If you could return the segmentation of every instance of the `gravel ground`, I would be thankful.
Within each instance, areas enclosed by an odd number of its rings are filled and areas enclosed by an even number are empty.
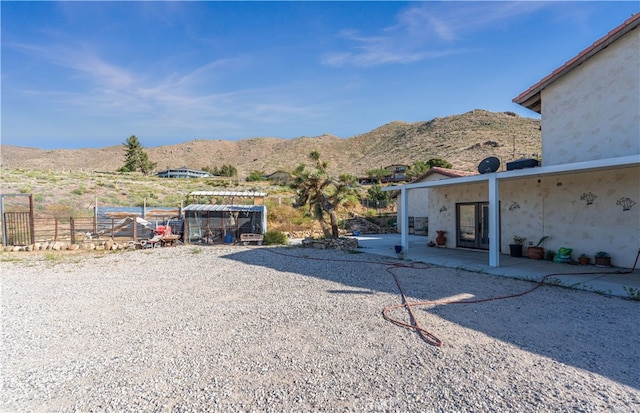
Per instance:
[[[348,411],[371,412],[640,412],[639,303],[548,285],[522,297],[463,305],[426,305],[413,308],[420,323],[445,343],[441,348],[428,345],[416,333],[383,320],[382,308],[402,302],[386,258],[364,254],[297,248],[218,247],[204,248],[186,246],[97,255],[83,254],[12,255],[21,261],[2,263],[2,380],[1,411],[91,411],[254,412]],[[533,287],[529,282],[439,267],[394,269],[410,301],[494,297],[521,292]],[[407,320],[405,309],[397,309],[393,316]]]

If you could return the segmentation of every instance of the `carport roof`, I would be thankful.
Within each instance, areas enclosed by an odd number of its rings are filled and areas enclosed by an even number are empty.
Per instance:
[[[232,197],[266,197],[267,193],[263,192],[249,191],[194,191],[189,194],[189,196],[209,196]]]
[[[209,211],[218,212],[261,212],[264,210],[264,206],[260,205],[221,205],[199,204],[191,204],[182,209],[185,211],[198,211],[211,212]]]

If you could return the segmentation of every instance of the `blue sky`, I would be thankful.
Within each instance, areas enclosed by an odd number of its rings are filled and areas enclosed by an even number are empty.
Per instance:
[[[200,139],[234,140],[257,137],[289,138],[330,134],[345,138],[366,132],[394,120],[413,122],[464,113],[470,110],[512,111],[531,118],[537,115],[513,103],[512,99],[640,10],[639,2],[238,2],[1,2],[1,120],[2,144],[50,149],[113,146],[135,134],[146,148]]]

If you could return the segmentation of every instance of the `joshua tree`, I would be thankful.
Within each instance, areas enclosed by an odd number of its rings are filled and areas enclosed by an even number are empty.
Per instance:
[[[309,158],[315,162],[315,169],[307,170],[304,164],[299,164],[292,173],[294,180],[291,187],[297,191],[293,206],[297,208],[307,205],[315,218],[319,221],[326,237],[338,238],[338,222],[336,211],[340,204],[356,192],[357,179],[353,176],[345,174],[340,175],[339,179],[335,179],[327,173],[327,161],[321,161],[319,152],[315,150],[310,153]],[[325,220],[325,215],[329,216],[329,223]]]

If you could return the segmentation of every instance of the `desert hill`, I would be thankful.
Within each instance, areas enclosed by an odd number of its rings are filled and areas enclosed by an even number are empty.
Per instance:
[[[279,170],[292,170],[298,163],[307,162],[307,155],[315,148],[328,163],[331,173],[349,173],[362,176],[369,170],[395,164],[410,164],[418,160],[425,161],[432,158],[442,158],[452,163],[455,169],[474,171],[481,160],[489,156],[501,158],[503,167],[506,162],[524,157],[536,157],[541,155],[540,120],[521,117],[510,112],[498,113],[481,110],[474,110],[466,113],[414,123],[394,122],[379,127],[369,132],[344,139],[330,135],[290,139],[272,138],[254,138],[236,141],[216,140],[195,140],[174,145],[151,147],[142,136],[138,136],[151,160],[157,163],[158,170],[185,166],[196,169],[232,164],[236,167],[241,178],[256,170],[270,173]],[[57,149],[53,150],[1,145],[0,161],[3,168],[55,171],[116,171],[123,163],[124,147],[120,145],[94,149]]]

